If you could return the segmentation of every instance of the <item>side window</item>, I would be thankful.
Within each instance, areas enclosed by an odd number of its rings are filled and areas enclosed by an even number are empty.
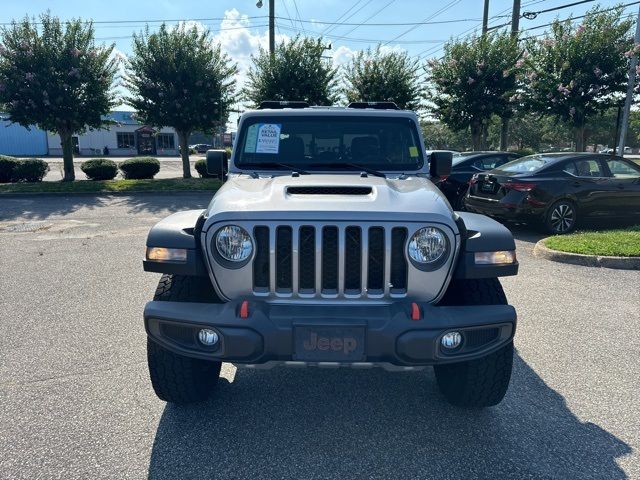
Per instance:
[[[611,160],[607,160],[608,165],[611,172],[615,178],[635,178],[640,177],[640,167],[636,167],[629,164],[625,162],[618,160],[613,159]]]
[[[575,176],[578,176],[576,166],[574,162],[568,162],[563,165],[562,169],[565,173],[566,172]]]
[[[574,161],[576,171],[575,175],[579,177],[602,177],[606,176],[599,161],[592,159],[579,159]]]
[[[488,156],[477,160],[473,164],[473,166],[479,169],[484,170],[490,170],[504,163],[505,163],[500,156]]]

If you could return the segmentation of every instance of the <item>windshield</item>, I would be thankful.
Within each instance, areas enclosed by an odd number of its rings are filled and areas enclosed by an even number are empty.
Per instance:
[[[290,169],[295,166],[306,170],[355,169],[360,165],[377,170],[400,171],[421,169],[423,162],[423,153],[415,123],[409,118],[346,116],[314,116],[307,117],[297,116],[253,117],[244,122],[237,143],[238,151],[234,161],[239,168],[264,169]]]
[[[555,161],[557,158],[540,155],[532,155],[530,156],[522,157],[504,164],[498,168],[497,168],[492,171],[500,172],[523,173],[537,171],[546,165]]]

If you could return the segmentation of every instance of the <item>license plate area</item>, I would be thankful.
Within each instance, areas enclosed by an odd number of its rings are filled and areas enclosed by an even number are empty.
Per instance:
[[[481,185],[481,190],[482,192],[493,193],[494,191],[494,183],[488,182],[483,182]]]
[[[356,362],[365,360],[365,326],[315,325],[294,325],[294,351],[293,356],[294,360],[316,362]]]

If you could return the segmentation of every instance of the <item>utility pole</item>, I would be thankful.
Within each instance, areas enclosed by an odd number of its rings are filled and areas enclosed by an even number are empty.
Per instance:
[[[276,0],[269,0],[269,50],[272,58],[275,53],[275,14],[274,12],[275,8],[274,4]]]
[[[623,156],[629,120],[630,108],[633,96],[633,92],[636,76],[636,67],[638,63],[637,55],[634,53],[630,60],[627,91],[626,98],[623,110],[622,122],[618,144],[618,154]],[[634,45],[640,44],[640,8],[639,6],[638,18],[636,24],[636,29],[634,39]]]
[[[484,0],[483,20],[482,23],[482,34],[485,35],[488,31],[488,24],[489,4],[489,0]]]
[[[272,58],[276,50],[275,49],[275,0],[269,0],[269,52]],[[262,8],[263,4],[263,0],[259,0],[255,3],[257,8]]]
[[[519,28],[520,10],[521,4],[520,0],[513,0],[512,20],[511,27],[511,33],[512,37],[517,37]],[[506,151],[508,148],[508,138],[509,118],[505,115],[501,120],[500,148],[501,151]]]

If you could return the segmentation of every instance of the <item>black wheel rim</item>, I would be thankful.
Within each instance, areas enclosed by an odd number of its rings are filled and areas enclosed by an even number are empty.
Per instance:
[[[570,231],[573,227],[575,223],[575,212],[571,205],[566,203],[560,203],[553,208],[550,217],[551,228],[557,233],[564,233]]]

